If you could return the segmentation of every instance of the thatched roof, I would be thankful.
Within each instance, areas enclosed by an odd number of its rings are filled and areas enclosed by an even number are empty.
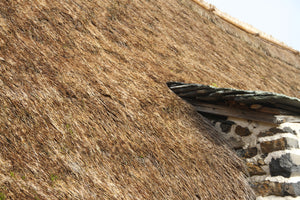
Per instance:
[[[259,89],[299,96],[299,57],[250,36],[212,16],[190,0],[110,1],[83,0],[65,1],[29,0],[25,1],[0,1],[0,195],[13,199],[195,199],[251,199],[252,193],[244,178],[241,162],[231,151],[198,113],[169,90],[165,83],[169,81],[198,82],[234,87],[241,89]]]

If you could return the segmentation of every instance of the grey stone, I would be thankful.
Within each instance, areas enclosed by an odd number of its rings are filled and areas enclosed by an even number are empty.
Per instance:
[[[242,149],[237,149],[235,150],[237,155],[239,156],[237,157],[244,157],[245,153],[245,150],[241,148]]]
[[[300,182],[296,182],[298,183],[294,183],[292,184],[294,191],[294,195],[296,196],[300,196]]]
[[[287,133],[291,133],[296,135],[296,131],[289,127],[285,127],[284,126],[283,131]]]
[[[284,197],[285,196],[291,196],[295,197],[300,196],[300,182],[295,182],[297,183],[284,183],[283,187],[282,188]]]
[[[289,153],[281,156],[280,158],[276,159],[272,159],[269,165],[270,172],[271,176],[282,176],[288,178],[290,177],[292,172],[297,172],[300,170],[300,166],[297,165],[293,163],[291,157],[290,153]]]
[[[269,165],[270,172],[271,176],[279,176],[288,177],[286,178],[290,177],[291,173],[289,168],[285,168],[280,165],[280,160],[278,159],[272,159]]]

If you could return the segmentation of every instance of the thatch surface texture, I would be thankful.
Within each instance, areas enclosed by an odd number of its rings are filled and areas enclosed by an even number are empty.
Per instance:
[[[271,91],[299,97],[299,57],[269,45],[252,36],[246,34],[215,17],[190,0],[121,0],[117,1],[105,0],[0,0],[0,195],[9,199],[231,199],[252,199],[252,192],[244,179],[242,163],[195,110],[177,96],[167,87],[166,82],[171,81],[192,82],[244,89]]]

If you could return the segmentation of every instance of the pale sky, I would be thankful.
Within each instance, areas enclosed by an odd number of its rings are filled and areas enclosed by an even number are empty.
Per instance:
[[[264,32],[283,42],[289,46],[299,51],[300,51],[300,0],[204,0],[207,2],[212,4],[216,6],[216,8],[242,21],[247,23]]]

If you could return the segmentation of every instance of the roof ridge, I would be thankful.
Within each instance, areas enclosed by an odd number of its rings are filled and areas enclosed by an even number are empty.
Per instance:
[[[246,32],[250,34],[258,37],[267,42],[289,51],[290,51],[296,55],[300,55],[299,51],[289,46],[283,42],[264,32],[247,23],[243,22],[236,18],[218,9],[213,5],[208,3],[203,0],[192,0],[203,8],[219,17],[225,21]]]

